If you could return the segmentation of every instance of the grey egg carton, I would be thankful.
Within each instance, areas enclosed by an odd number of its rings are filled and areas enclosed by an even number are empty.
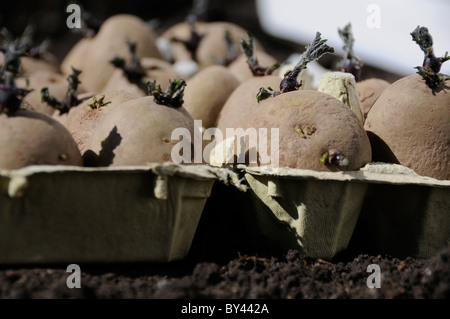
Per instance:
[[[219,178],[212,168],[195,166],[182,166],[166,163],[140,167],[106,168],[81,168],[69,166],[32,166],[16,170],[0,170],[0,264],[103,262],[131,262],[135,261],[158,262],[167,262],[184,258],[188,253],[200,218],[207,199],[210,195],[213,184]]]
[[[169,262],[185,258],[189,252],[201,217],[212,192],[214,183],[219,182],[239,190],[239,195],[232,199],[216,196],[215,199],[234,203],[240,207],[247,227],[257,236],[263,236],[282,248],[302,249],[309,257],[331,258],[346,249],[356,230],[363,227],[363,240],[370,243],[372,248],[381,253],[404,254],[415,257],[428,258],[450,243],[450,182],[417,175],[411,170],[399,165],[376,163],[370,164],[358,171],[344,172],[320,172],[300,169],[242,166],[217,168],[206,165],[180,165],[165,163],[140,167],[90,168],[66,166],[32,166],[16,170],[0,170],[0,264],[148,262]]]
[[[244,176],[250,188],[242,197],[242,205],[246,206],[246,220],[256,236],[263,236],[282,248],[302,249],[307,256],[319,258],[332,258],[347,248],[356,227],[364,227],[362,240],[371,244],[370,249],[377,252],[411,256],[419,258],[429,258],[441,249],[450,245],[450,181],[439,180],[419,175],[404,166],[394,164],[372,163],[357,171],[343,172],[324,172],[287,168],[258,167],[236,166]]]

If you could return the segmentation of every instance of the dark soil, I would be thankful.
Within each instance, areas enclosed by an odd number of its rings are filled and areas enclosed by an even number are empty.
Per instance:
[[[169,265],[125,265],[81,266],[81,289],[69,289],[65,283],[69,275],[64,267],[34,268],[30,269],[18,268],[7,268],[0,271],[0,298],[108,298],[133,299],[138,298],[185,299],[208,298],[231,299],[269,299],[273,298],[292,299],[302,298],[311,299],[349,298],[356,299],[404,298],[425,299],[450,298],[450,249],[446,249],[437,256],[429,260],[418,260],[411,258],[401,259],[379,256],[360,255],[349,261],[332,262],[307,258],[298,251],[292,250],[282,257],[239,256],[224,264],[211,262],[191,263],[176,263]],[[366,271],[369,264],[378,264],[381,269],[381,288],[367,288],[367,280],[369,275]]]
[[[445,299],[450,297],[450,249],[446,249],[437,256],[429,260],[418,260],[411,258],[402,259],[380,256],[360,255],[349,261],[332,262],[307,258],[298,251],[292,250],[282,257],[239,256],[225,264],[211,262],[191,263],[176,263],[164,266],[146,265],[126,265],[80,266],[82,271],[81,280],[81,289],[69,289],[65,283],[69,275],[64,267],[51,267],[26,269],[22,268],[7,268],[0,271],[0,298],[45,298],[118,298],[131,299],[140,298],[185,299],[208,298],[231,299],[269,299],[274,298],[291,299],[304,298],[308,299],[323,298],[379,299],[384,298]],[[367,288],[367,280],[369,275],[366,271],[369,264],[378,264],[381,269],[381,288]]]

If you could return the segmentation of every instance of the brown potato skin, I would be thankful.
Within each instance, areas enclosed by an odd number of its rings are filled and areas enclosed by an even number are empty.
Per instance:
[[[38,58],[34,58],[29,56],[25,56],[21,57],[21,64],[19,69],[21,74],[25,74],[29,75],[36,71],[44,71],[57,73],[59,72],[57,59],[52,53],[46,52],[42,57]],[[4,57],[2,52],[0,52],[0,65],[2,65]]]
[[[371,140],[374,154],[374,160],[378,161],[399,163],[410,168],[420,175],[429,176],[437,179],[446,180],[450,179],[450,89],[448,85],[443,84],[434,90],[430,89],[419,75],[415,74],[403,78],[395,82],[384,90],[373,106],[366,119],[365,126]]]
[[[245,129],[248,127],[250,119],[257,113],[261,111],[261,103],[257,103],[256,95],[261,87],[270,87],[278,91],[281,80],[278,76],[270,75],[272,76],[253,77],[239,85],[230,96],[222,108],[217,120],[216,126],[225,134],[226,132],[226,128],[241,128]]]
[[[241,83],[246,81],[254,76],[250,69],[245,55],[240,55],[236,60],[231,63],[228,67],[230,71]],[[269,68],[270,67],[277,63],[276,59],[264,51],[257,50],[256,55],[258,61],[261,67]],[[278,70],[275,70],[271,75],[278,75]]]
[[[70,50],[67,54],[62,61],[60,65],[60,71],[62,74],[69,75],[72,71],[72,67],[76,69],[80,70],[84,69],[83,64],[84,66],[84,60],[88,58],[89,50],[93,38],[86,37],[79,40]]]
[[[338,100],[324,93],[313,90],[300,90],[282,94],[278,96],[261,101],[260,105],[261,111],[255,114],[250,124],[256,128],[267,128],[269,137],[271,128],[279,128],[279,166],[320,171],[358,170],[371,161],[371,149],[369,140],[361,122],[347,106]],[[323,164],[320,160],[323,154],[330,149],[336,149],[343,153],[350,161],[350,167],[339,167],[334,164]],[[296,128],[314,127],[315,131],[304,138],[297,133]],[[268,147],[270,155],[270,143]]]
[[[82,166],[82,162],[81,155],[71,135],[63,125],[47,115],[32,111],[19,110],[12,116],[8,117],[4,114],[0,114],[0,168],[7,169],[16,169],[31,165],[69,165]]]
[[[141,96],[119,90],[117,91],[112,91],[103,95],[96,95],[97,100],[98,99],[104,96],[104,101],[107,105],[94,109],[88,105],[94,102],[93,98],[86,100],[81,104],[70,109],[64,121],[64,125],[72,135],[82,155],[85,153],[88,141],[92,132],[99,121],[115,107],[132,99],[138,98]]]
[[[156,34],[143,20],[136,16],[129,14],[119,14],[111,17],[104,21],[98,33],[90,40],[81,40],[83,43],[74,47],[74,53],[70,52],[63,63],[62,71],[67,72],[73,66],[81,70],[80,79],[87,90],[91,92],[101,92],[116,69],[109,61],[115,56],[120,56],[128,60],[130,57],[129,49],[127,44],[128,40],[134,40],[137,44],[136,50],[139,57],[154,57],[161,58],[159,51],[156,45]]]
[[[365,80],[357,82],[356,87],[358,91],[362,108],[363,110],[364,118],[366,119],[368,113],[375,102],[381,94],[391,83],[385,80],[378,78],[370,78]]]
[[[177,128],[187,128],[194,138],[194,121],[190,115],[183,107],[177,108],[172,108],[155,103],[152,96],[148,96],[142,98],[134,99],[119,105],[111,110],[97,125],[92,134],[89,140],[87,149],[90,153],[99,154],[101,149],[101,142],[105,140],[116,126],[117,132],[114,138],[119,142],[117,146],[107,151],[113,152],[114,156],[111,162],[106,162],[100,158],[95,164],[101,166],[147,165],[150,163],[172,161],[171,156],[172,149],[179,141],[171,140],[172,131]]]
[[[16,80],[18,87],[22,87],[25,88],[27,84],[25,79],[28,79],[29,84],[29,88],[34,90],[25,96],[25,101],[31,105],[35,111],[48,115],[51,115],[55,113],[55,109],[44,102],[42,102],[40,92],[42,88],[47,87],[51,95],[61,100],[66,96],[67,90],[69,85],[66,79],[66,77],[58,73],[40,70],[41,71],[36,71],[29,75]],[[81,94],[84,90],[80,85],[79,90]]]
[[[231,73],[227,68],[219,65],[213,65],[204,69],[187,81],[187,85],[185,89],[184,100],[186,109],[195,120],[202,120],[202,126],[206,129],[215,126],[219,114],[226,101],[233,91],[238,87],[240,83]]]
[[[156,81],[164,91],[169,85],[169,81],[180,77],[171,64],[161,59],[148,57],[141,58],[141,66],[148,69],[146,77],[143,81],[145,84],[149,81]],[[148,91],[144,91],[135,84],[128,81],[122,70],[116,69],[107,83],[103,90],[103,93],[112,92],[119,90],[123,90],[138,96],[143,97],[148,95]]]

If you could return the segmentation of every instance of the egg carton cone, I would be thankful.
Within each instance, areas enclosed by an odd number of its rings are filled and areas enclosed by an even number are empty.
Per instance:
[[[372,247],[379,251],[385,251],[394,246],[399,250],[415,252],[414,256],[429,256],[450,244],[450,181],[442,181],[418,175],[404,166],[393,164],[372,163],[357,171],[341,172],[325,172],[288,168],[256,167],[236,166],[244,176],[249,188],[241,197],[241,202],[245,207],[246,222],[255,236],[283,249],[301,249],[308,257],[330,259],[347,248],[364,209],[364,219],[371,227],[363,235],[364,239],[373,243]],[[376,206],[368,205],[371,198],[375,198]],[[399,240],[399,236],[408,236]]]
[[[210,195],[214,182],[228,174],[205,166],[187,165],[183,166],[170,163],[162,163],[143,167],[87,168],[67,166],[32,166],[16,170],[0,170],[0,264],[72,263],[89,262],[97,263],[116,262],[168,262],[184,258],[188,253],[206,201]]]

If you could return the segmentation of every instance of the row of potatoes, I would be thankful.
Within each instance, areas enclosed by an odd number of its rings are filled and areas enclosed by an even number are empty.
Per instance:
[[[337,77],[356,92],[362,116],[349,106],[348,96],[342,98],[342,92],[333,93],[332,83],[328,87],[307,85],[304,72],[301,89],[279,94],[260,101],[256,97],[261,88],[278,89],[285,73],[280,69],[270,68],[278,62],[266,52],[258,40],[254,40],[253,53],[259,64],[251,66],[241,47],[241,40],[249,39],[249,32],[237,25],[226,22],[184,22],[176,24],[159,35],[143,20],[134,15],[120,14],[111,17],[104,21],[96,34],[80,39],[58,66],[51,57],[21,57],[21,75],[16,79],[17,86],[34,89],[23,98],[29,110],[19,110],[12,116],[0,116],[0,130],[8,133],[0,134],[0,168],[13,169],[36,164],[104,166],[143,165],[154,162],[171,161],[172,150],[179,141],[171,139],[174,129],[186,128],[193,137],[198,133],[193,120],[202,120],[203,131],[214,126],[224,133],[227,128],[267,128],[271,141],[270,128],[279,128],[277,151],[280,166],[325,171],[357,170],[377,158],[403,164],[410,167],[420,174],[449,180],[448,147],[434,152],[439,159],[439,163],[434,163],[429,154],[425,165],[410,154],[423,154],[419,149],[408,149],[408,141],[402,140],[399,153],[395,153],[395,140],[389,147],[390,154],[374,148],[374,140],[383,135],[383,128],[376,132],[377,122],[385,121],[383,107],[379,107],[381,114],[371,120],[369,111],[375,106],[379,96],[393,86],[382,78],[355,82],[354,77]],[[433,91],[430,98],[441,99],[437,104],[448,108],[448,97]],[[444,115],[443,139],[448,141],[448,121]],[[418,75],[411,75],[406,82],[421,82]],[[395,87],[390,94],[399,98]],[[404,126],[410,127],[411,123],[405,120]],[[431,138],[421,136],[425,143]],[[269,143],[267,153],[272,153]]]

